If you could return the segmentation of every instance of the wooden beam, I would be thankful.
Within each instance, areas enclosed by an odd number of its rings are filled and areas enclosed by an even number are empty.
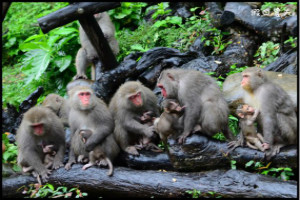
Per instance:
[[[38,22],[44,34],[45,33],[46,33],[53,29],[64,25],[78,19],[79,18],[87,15],[91,15],[97,13],[103,12],[120,6],[120,2],[79,2],[81,3],[76,3],[72,4],[54,12],[43,17],[38,19]]]

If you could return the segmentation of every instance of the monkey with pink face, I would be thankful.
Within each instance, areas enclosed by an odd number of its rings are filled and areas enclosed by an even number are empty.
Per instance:
[[[114,135],[117,142],[123,151],[133,155],[139,155],[139,154],[135,146],[143,136],[151,138],[153,135],[154,127],[143,123],[140,119],[145,112],[152,111],[155,117],[159,115],[159,110],[157,104],[157,99],[154,93],[148,88],[144,86],[139,82],[135,81],[130,81],[121,85],[111,100],[109,106],[109,108],[112,113],[115,120],[115,126]]]

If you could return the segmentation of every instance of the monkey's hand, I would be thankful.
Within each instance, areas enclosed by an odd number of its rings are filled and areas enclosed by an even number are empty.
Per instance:
[[[124,150],[128,153],[136,156],[139,156],[139,154],[137,150],[134,146],[129,146]]]
[[[69,161],[65,166],[66,171],[67,170],[70,170],[72,166],[72,164],[74,164],[77,162],[73,161],[69,162],[71,161]]]
[[[179,137],[178,138],[178,144],[183,144],[188,136],[190,135],[190,132],[185,132]]]
[[[230,153],[231,152],[236,148],[243,145],[241,143],[238,139],[238,141],[232,141],[227,144],[228,152],[226,153]]]
[[[262,146],[264,150],[270,149],[270,144],[269,144],[265,142],[262,144]]]
[[[36,176],[39,182],[39,178],[41,177],[43,183],[49,182],[48,181],[49,176],[47,176],[51,174],[51,170],[47,169],[40,172],[41,173],[36,173]]]
[[[151,127],[147,127],[144,132],[145,136],[149,137],[150,138],[154,135],[153,131],[154,133],[154,126],[149,126]]]

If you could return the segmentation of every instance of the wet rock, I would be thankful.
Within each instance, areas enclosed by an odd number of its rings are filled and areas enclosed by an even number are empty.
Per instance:
[[[284,73],[289,74],[293,74],[297,75],[298,73],[298,64],[297,66],[298,51],[296,50],[289,50],[289,51],[280,56],[276,61],[270,64],[264,68],[264,70],[269,71],[281,72]]]
[[[226,78],[223,84],[223,90],[224,96],[229,105],[230,110],[231,114],[235,115],[235,111],[238,105],[242,103],[243,103],[243,95],[244,91],[240,86],[240,82],[241,84],[242,77],[241,73],[236,73],[231,75]],[[292,74],[285,74],[280,72],[276,72],[266,71],[266,74],[270,80],[279,85],[289,94],[294,104],[295,109],[296,111],[298,110],[297,105],[297,76]]]

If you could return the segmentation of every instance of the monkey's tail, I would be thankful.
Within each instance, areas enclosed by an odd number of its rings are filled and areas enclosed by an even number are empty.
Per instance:
[[[108,176],[112,176],[113,175],[113,171],[114,171],[113,165],[111,161],[107,156],[105,159],[106,160],[108,164],[109,170],[107,174]]]

